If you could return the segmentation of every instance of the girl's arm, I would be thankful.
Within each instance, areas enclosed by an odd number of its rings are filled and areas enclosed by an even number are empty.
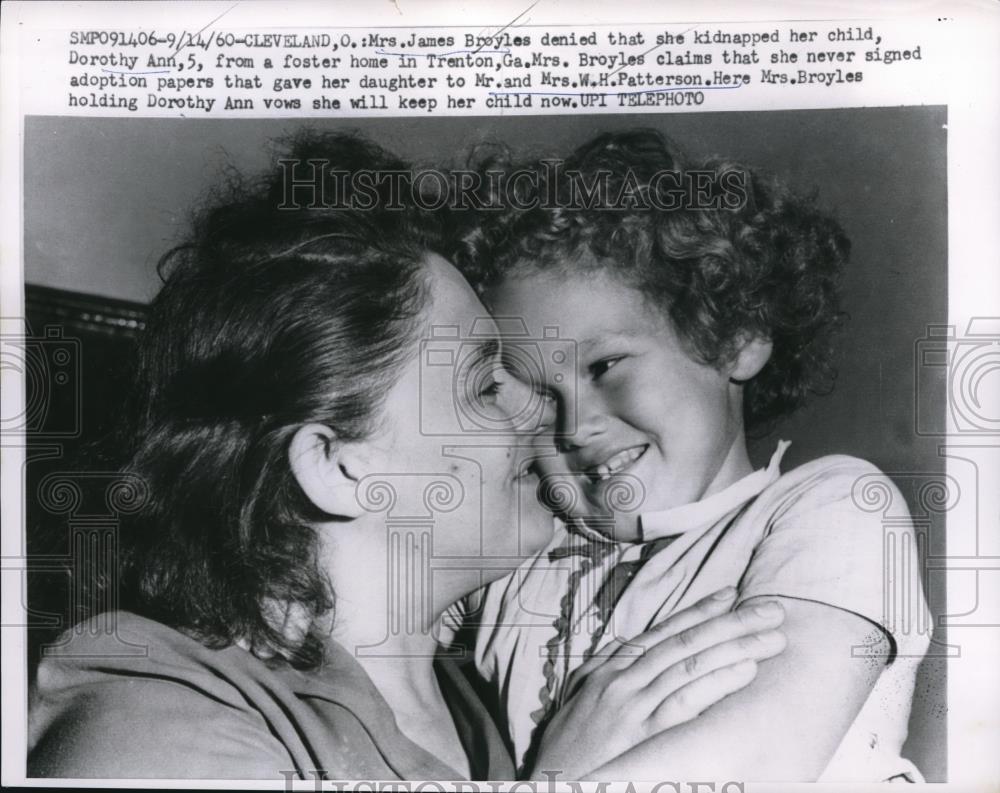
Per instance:
[[[706,709],[698,718],[671,728],[643,742],[586,775],[591,779],[722,779],[756,781],[814,781],[820,776],[870,693],[891,649],[884,631],[865,618],[842,609],[812,601],[783,597],[751,598],[746,604],[775,599],[785,607],[786,617],[782,629],[788,639],[784,653],[760,662],[757,677],[751,684]],[[851,652],[856,647],[865,648],[863,653]]]

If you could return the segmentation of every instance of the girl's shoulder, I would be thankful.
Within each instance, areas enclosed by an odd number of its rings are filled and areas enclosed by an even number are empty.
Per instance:
[[[866,515],[879,519],[888,509],[906,510],[906,502],[892,478],[869,461],[854,456],[837,454],[824,456],[802,464],[782,474],[759,495],[756,507],[775,513],[776,518],[789,513],[800,514],[828,510],[838,514],[854,514],[859,520]]]
[[[819,457],[801,464],[783,473],[778,481],[792,483],[807,481],[818,478],[825,479],[842,479],[846,477],[858,477],[882,473],[879,468],[869,461],[855,456],[843,454],[832,454]]]
[[[753,540],[753,550],[739,587],[743,598],[778,594],[834,606],[859,615],[884,629],[900,653],[920,658],[926,648],[927,637],[917,629],[926,619],[926,602],[922,589],[916,533],[907,502],[890,476],[866,460],[846,455],[833,455],[816,459],[784,473],[762,492],[744,518]],[[886,612],[886,603],[909,603],[904,613]]]

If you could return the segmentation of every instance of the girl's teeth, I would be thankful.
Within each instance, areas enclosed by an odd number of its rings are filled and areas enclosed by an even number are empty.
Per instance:
[[[596,467],[595,472],[598,478],[602,480],[607,478],[625,467],[639,458],[644,452],[644,447],[635,447],[619,453],[612,457],[607,462]]]

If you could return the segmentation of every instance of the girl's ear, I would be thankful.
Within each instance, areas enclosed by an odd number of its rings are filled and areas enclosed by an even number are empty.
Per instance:
[[[773,348],[771,340],[753,336],[743,342],[737,355],[730,365],[729,375],[731,380],[740,383],[747,381],[759,373],[771,356]]]
[[[367,473],[363,455],[357,444],[339,444],[333,429],[321,424],[308,424],[296,431],[289,448],[289,462],[293,473],[301,489],[316,508],[329,515],[344,518],[357,518],[365,511],[357,500],[356,489],[358,481]]]

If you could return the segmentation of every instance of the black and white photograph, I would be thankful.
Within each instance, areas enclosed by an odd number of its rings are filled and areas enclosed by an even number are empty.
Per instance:
[[[646,789],[741,791],[758,783],[944,783],[956,780],[954,676],[991,665],[963,644],[964,630],[997,631],[983,605],[997,588],[980,564],[997,540],[979,516],[997,499],[984,456],[997,444],[1000,317],[955,312],[971,285],[956,281],[951,221],[969,205],[955,199],[950,105],[914,102],[876,106],[585,112],[382,114],[216,117],[188,107],[180,116],[24,114],[20,128],[20,319],[4,312],[3,376],[23,382],[23,404],[3,413],[5,466],[20,492],[21,527],[3,523],[22,559],[4,589],[5,672],[17,662],[24,696],[3,729],[17,731],[25,785],[214,785],[249,780],[278,789],[356,789],[437,779],[436,789],[483,790],[481,783],[641,785]],[[109,80],[164,71],[125,61],[100,67]],[[542,100],[546,91],[496,87],[495,97]],[[373,51],[405,60],[403,36]]]
[[[395,125],[29,119],[26,128],[26,285],[42,327],[58,328],[80,374],[79,404],[54,402],[45,420],[55,432],[79,419],[79,472],[65,472],[66,458],[28,460],[29,495],[54,534],[42,557],[81,543],[89,548],[66,604],[111,607],[42,652],[32,702],[29,769],[42,776],[276,777],[284,770],[343,778],[512,778],[539,770],[575,780],[611,764],[610,779],[680,767],[692,779],[714,770],[725,747],[734,779],[922,779],[904,741],[934,774],[944,668],[933,652],[926,587],[917,577],[885,614],[887,581],[919,573],[917,550],[943,538],[944,515],[917,498],[929,486],[946,487],[933,444],[914,436],[909,371],[928,317],[945,318],[946,252],[943,108],[907,108],[642,119],[571,117],[411,123],[404,139]],[[492,709],[469,711],[473,689],[448,687],[433,665],[439,644],[438,669],[465,661]],[[934,518],[921,535],[898,520],[909,508]],[[620,703],[594,687],[632,674]],[[115,529],[72,523],[103,506]],[[927,388],[925,413],[943,412],[943,389]],[[122,436],[113,450],[98,450],[89,434]],[[47,211],[53,191],[66,196],[58,216]],[[55,591],[50,576],[39,576],[39,599]],[[899,414],[887,428],[879,399]]]

